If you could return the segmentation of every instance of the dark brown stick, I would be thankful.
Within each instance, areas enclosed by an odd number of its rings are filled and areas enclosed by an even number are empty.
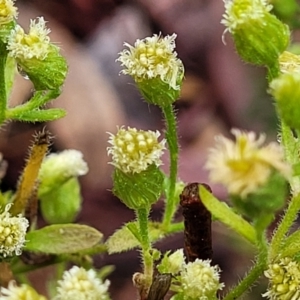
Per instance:
[[[185,249],[188,261],[192,262],[196,260],[197,258],[205,260],[208,259],[212,259],[212,247],[211,224],[211,214],[202,203],[199,197],[199,183],[191,183],[186,186],[180,196],[180,204],[182,208],[182,212],[184,219],[184,225]],[[210,187],[206,184],[202,184],[209,190],[211,191]]]

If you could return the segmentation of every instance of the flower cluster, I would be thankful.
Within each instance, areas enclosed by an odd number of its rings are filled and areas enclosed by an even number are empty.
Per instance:
[[[2,287],[0,291],[0,300],[46,300],[46,297],[43,296],[38,294],[33,288],[25,284],[20,285],[22,286],[17,286],[15,282],[14,281],[10,281],[7,289]]]
[[[21,215],[16,216],[12,216],[9,212],[10,206],[12,205],[8,204],[0,215],[0,255],[4,257],[15,255],[20,255],[25,242],[25,238],[27,227],[28,229],[29,224],[27,219]]]
[[[17,12],[17,8],[14,5],[14,0],[0,0],[0,25],[6,24],[10,22],[16,18],[18,14]]]
[[[68,271],[65,271],[63,275],[63,279],[58,282],[57,295],[54,300],[87,300],[85,299],[94,300],[109,300],[108,292],[108,288],[111,283],[107,280],[104,282],[98,278],[96,272],[92,269],[88,270],[75,266]]]
[[[49,53],[50,39],[48,35],[50,33],[50,29],[46,28],[46,22],[43,17],[40,17],[36,20],[30,20],[30,29],[28,34],[25,33],[23,28],[19,24],[12,30],[8,40],[7,50],[10,51],[9,55],[20,60],[26,60],[34,58],[41,60],[45,59]]]
[[[298,262],[294,261],[290,257],[285,257],[278,262],[273,264],[269,265],[269,269],[264,272],[265,276],[269,279],[269,288],[267,292],[263,294],[263,297],[273,300],[300,299],[300,266]]]
[[[185,257],[182,249],[180,249],[171,254],[167,253],[158,267],[158,270],[162,273],[169,273],[175,276],[175,281],[179,295],[184,295],[184,299],[194,300],[203,299],[215,299],[217,291],[223,289],[224,284],[220,282],[220,270],[218,266],[211,266],[211,260],[205,260],[197,259],[193,262],[185,263]]]
[[[177,57],[177,53],[174,51],[176,34],[162,38],[161,35],[155,35],[152,37],[148,37],[142,40],[137,40],[133,47],[127,43],[123,44],[129,48],[122,51],[118,59],[116,59],[122,63],[120,64],[126,68],[121,73],[131,75],[137,83],[138,82],[147,79],[151,79],[159,77],[162,81],[170,85],[173,89],[177,90],[181,87],[177,83],[177,79],[183,71],[183,64]]]
[[[130,127],[128,129],[120,128],[116,135],[110,134],[109,142],[112,146],[108,147],[108,154],[112,156],[112,162],[111,164],[125,173],[139,173],[147,169],[149,165],[155,164],[157,166],[161,165],[160,157],[161,157],[165,148],[165,139],[159,142],[158,140],[160,133],[158,132],[138,130]]]
[[[248,133],[235,129],[231,133],[237,138],[235,142],[223,136],[216,137],[216,147],[210,150],[206,167],[210,172],[210,180],[216,183],[220,183],[227,187],[230,194],[240,195],[241,197],[245,197],[250,193],[255,192],[257,188],[266,183],[273,170],[280,172],[283,176],[288,177],[290,174],[290,168],[283,160],[283,152],[278,144],[273,142],[264,147],[262,146],[265,140],[265,136],[261,135],[257,138],[254,132]]]

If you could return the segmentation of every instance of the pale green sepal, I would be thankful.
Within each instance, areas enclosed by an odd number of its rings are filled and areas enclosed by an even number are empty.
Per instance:
[[[7,119],[9,119],[28,122],[42,122],[53,121],[61,118],[65,116],[66,116],[66,111],[63,109],[55,108],[51,108],[53,109],[49,109],[41,110],[37,109],[30,111],[26,111],[21,113],[12,111],[7,111],[6,116]]]
[[[50,44],[52,51],[50,51],[47,57],[43,60],[38,59],[34,58],[26,60],[18,60],[18,64],[21,69],[29,78],[33,83],[36,90],[51,90],[60,88],[63,84],[65,80],[67,74],[68,68],[67,63],[64,57],[60,55],[56,46]]]
[[[29,251],[46,253],[51,254],[61,254],[74,253],[93,247],[101,241],[103,234],[94,228],[85,225],[73,224],[58,224],[54,225],[51,225],[38,230],[33,231],[26,234],[26,243],[24,249]]]
[[[239,27],[234,31],[233,36],[237,51],[244,61],[258,65],[273,66],[282,52],[287,49],[290,41],[290,32],[288,26],[280,21],[273,15],[269,13],[265,13],[263,18],[256,21],[255,19]],[[267,42],[265,41],[267,36]]]
[[[124,252],[140,246],[141,245],[138,226],[136,222],[129,222],[119,229],[114,232],[108,239],[106,242],[107,249],[109,254]],[[149,238],[152,243],[164,237],[164,233],[160,228],[160,223],[149,222]]]
[[[43,217],[48,223],[52,224],[65,223],[69,223],[74,222],[78,213],[80,212],[81,208],[82,199],[80,191],[80,185],[78,179],[73,177],[65,182],[64,184],[61,184],[47,193],[39,193],[40,204],[41,210]]]
[[[159,77],[152,79],[145,79],[136,83],[141,93],[146,101],[151,104],[157,105],[161,107],[164,107],[169,105],[176,101],[180,96],[180,89],[182,82],[184,73],[182,72],[177,79],[177,84],[179,88],[177,89],[172,88],[169,84],[163,81]]]
[[[256,220],[269,214],[274,215],[274,213],[281,209],[284,205],[288,190],[287,180],[278,172],[274,172],[270,176],[267,182],[262,186],[258,188],[255,192],[250,194],[243,198],[237,195],[231,195],[231,199],[233,203],[235,208],[242,214],[248,217],[252,220]],[[268,224],[264,224],[267,226]]]
[[[163,187],[164,180],[164,176],[160,169],[154,164],[149,166],[146,170],[139,173],[135,173],[131,174],[123,172],[116,167],[113,176],[114,187],[113,188],[113,193],[128,207],[132,209],[137,209],[149,207],[156,202],[159,198],[161,194]]]
[[[256,236],[256,232],[253,226],[240,216],[233,212],[233,210],[225,203],[220,201],[211,194],[205,187],[200,185],[199,188],[200,199],[205,206],[212,214],[215,218],[223,223],[243,237],[251,243],[255,245],[257,243]]]

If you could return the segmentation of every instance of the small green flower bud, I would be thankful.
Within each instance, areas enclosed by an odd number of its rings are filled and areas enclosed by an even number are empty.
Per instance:
[[[167,252],[164,256],[161,262],[157,267],[160,273],[169,273],[173,275],[177,275],[183,268],[185,263],[185,257],[183,251],[183,249],[179,249],[174,252],[175,253],[170,254],[170,252]]]
[[[153,104],[158,105],[162,107],[171,104],[179,98],[181,86],[184,74],[184,68],[181,60],[177,58],[177,53],[174,51],[176,34],[162,38],[160,35],[155,35],[141,40],[137,40],[134,47],[126,43],[124,44],[130,49],[126,49],[121,52],[118,59],[125,68],[121,73],[131,75],[137,84],[142,94],[147,102]]]
[[[276,100],[276,106],[280,117],[284,120],[286,124],[292,128],[300,130],[300,109],[299,111],[300,103],[300,73],[296,72],[282,74],[277,78],[273,80],[270,84],[270,92]]]
[[[228,31],[232,34],[237,51],[242,58],[247,62],[259,65],[265,65],[271,67],[275,65],[280,54],[286,49],[289,44],[290,36],[289,28],[269,12],[273,7],[265,0],[225,0],[225,12],[223,20],[220,22],[227,27],[225,32]]]
[[[147,207],[156,202],[161,193],[164,182],[164,176],[158,167],[162,163],[160,158],[165,148],[165,139],[158,143],[159,132],[138,130],[130,127],[126,130],[121,127],[116,135],[111,134],[109,142],[112,146],[108,147],[108,154],[112,155],[112,163],[116,168],[113,176],[114,184],[113,193],[131,209],[137,209]]]
[[[50,39],[48,36],[50,30],[46,28],[46,23],[42,16],[36,20],[31,20],[29,33],[26,34],[21,26],[17,25],[11,32],[8,38],[7,50],[9,51],[9,56],[15,58],[20,70],[28,76],[33,83],[36,90],[51,90],[60,88],[64,82],[67,72],[68,67],[65,59],[60,55],[58,47],[50,43]]]
[[[39,179],[40,183],[38,193],[41,204],[41,209],[43,216],[48,223],[68,223],[73,222],[81,207],[81,202],[80,185],[77,179],[78,176],[85,175],[88,171],[87,163],[83,160],[82,153],[76,150],[66,150],[56,154],[51,154],[47,156],[42,165],[39,174]]]

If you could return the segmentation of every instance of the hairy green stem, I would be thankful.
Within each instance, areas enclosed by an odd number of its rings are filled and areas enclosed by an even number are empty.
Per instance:
[[[250,288],[261,275],[266,268],[267,264],[267,246],[265,240],[263,240],[259,246],[259,252],[256,264],[255,264],[246,276],[241,280],[239,284],[229,291],[227,295],[222,299],[224,300],[234,300],[238,298],[239,297]]]
[[[270,250],[269,259],[271,260],[275,257],[276,257],[286,234],[292,225],[296,218],[300,208],[300,194],[298,194],[291,199],[288,207],[283,218],[282,219],[272,239],[270,246]]]
[[[5,74],[6,66],[7,54],[6,45],[2,42],[0,40],[0,126],[2,125],[5,120],[5,114],[7,106],[7,100],[6,81]]]
[[[148,287],[150,286],[152,282],[153,272],[153,259],[150,252],[151,248],[151,244],[149,236],[148,221],[149,209],[147,208],[141,208],[137,210],[136,211],[137,219],[139,226],[139,232],[140,234],[142,251],[144,267],[144,273],[146,281],[146,283]]]
[[[176,118],[174,110],[172,104],[167,106],[163,107],[163,111],[166,123],[166,137],[169,149],[170,161],[170,166],[169,181],[167,189],[166,202],[164,215],[163,220],[163,225],[166,229],[169,227],[175,212],[176,205],[175,192],[177,176],[178,162],[178,140],[176,126]]]

